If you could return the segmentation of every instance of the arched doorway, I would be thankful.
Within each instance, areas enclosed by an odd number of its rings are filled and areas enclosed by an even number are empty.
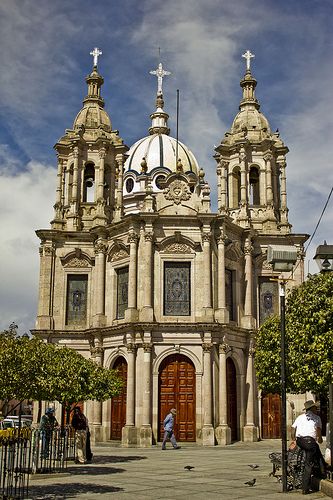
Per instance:
[[[263,394],[262,399],[262,439],[274,439],[281,438],[281,405],[280,394],[275,394],[270,393],[266,394]]]
[[[238,422],[237,413],[237,401],[236,370],[234,362],[231,358],[227,358],[226,364],[227,374],[227,423],[231,430],[231,440],[235,442],[238,438],[237,433],[237,420]]]
[[[195,369],[193,363],[185,355],[176,354],[167,357],[161,364],[159,372],[159,423],[158,438],[161,442],[164,433],[163,428],[163,420],[171,408],[176,408],[177,412],[174,429],[178,441],[196,442],[195,411]]]
[[[126,407],[127,385],[127,364],[126,360],[122,357],[118,357],[113,365],[113,369],[118,371],[120,377],[123,381],[124,385],[121,393],[117,396],[112,398],[111,403],[111,440],[121,440],[122,436],[122,429],[126,423]]]

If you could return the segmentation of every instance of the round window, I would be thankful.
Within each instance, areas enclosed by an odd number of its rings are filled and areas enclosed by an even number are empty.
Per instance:
[[[130,178],[126,180],[125,186],[127,193],[131,193],[134,187],[134,180],[131,178]]]
[[[155,180],[155,184],[158,189],[162,190],[163,188],[161,184],[165,179],[165,176],[161,175],[158,175]]]

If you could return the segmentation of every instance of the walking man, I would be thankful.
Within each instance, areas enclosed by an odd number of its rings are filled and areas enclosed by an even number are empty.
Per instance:
[[[311,478],[312,471],[315,463],[322,465],[324,461],[318,444],[323,442],[322,435],[322,423],[320,418],[317,414],[317,406],[313,400],[305,401],[304,407],[305,413],[298,416],[292,425],[291,433],[292,441],[295,444],[295,438],[298,446],[305,451],[305,464],[302,483],[302,494],[310,494]]]
[[[176,413],[176,409],[172,408],[169,413],[165,418],[163,423],[164,427],[164,436],[162,444],[162,450],[166,450],[166,443],[168,439],[169,439],[174,449],[180,449],[180,448],[177,444],[177,443],[174,432],[174,421]]]

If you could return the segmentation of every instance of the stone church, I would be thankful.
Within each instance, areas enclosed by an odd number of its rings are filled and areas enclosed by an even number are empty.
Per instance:
[[[188,147],[170,134],[168,115],[164,108],[163,79],[167,74],[160,63],[153,73],[157,78],[157,95],[147,135],[128,148],[105,110],[101,89],[104,81],[98,69],[99,51],[95,48],[92,72],[86,77],[87,94],[72,126],[55,145],[58,161],[55,195],[54,216],[50,228],[37,230],[40,241],[40,273],[38,315],[34,334],[49,341],[70,347],[104,366],[118,369],[125,383],[122,395],[105,402],[84,402],[94,441],[120,440],[123,446],[150,446],[161,440],[163,419],[171,407],[177,408],[176,435],[179,442],[194,442],[204,445],[224,445],[236,440],[253,441],[264,436],[269,411],[270,396],[258,393],[253,362],[255,347],[255,330],[266,317],[279,311],[278,283],[270,278],[279,276],[267,261],[267,245],[296,245],[298,255],[293,278],[297,284],[303,281],[303,245],[307,235],[292,233],[288,217],[286,182],[286,156],[288,149],[277,132],[272,132],[255,94],[257,82],[250,69],[251,52],[245,52],[246,70],[240,84],[242,91],[239,108],[229,131],[216,131],[217,139],[225,134],[212,154],[212,168],[216,161],[217,211],[212,211],[209,185],[205,179],[205,173]]]

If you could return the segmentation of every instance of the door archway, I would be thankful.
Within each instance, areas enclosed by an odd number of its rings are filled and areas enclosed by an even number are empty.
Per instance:
[[[227,423],[231,430],[231,440],[236,441],[238,437],[237,432],[237,424],[238,420],[237,413],[237,390],[236,369],[235,365],[232,359],[230,357],[226,359],[227,382]]]
[[[196,442],[195,407],[195,368],[191,360],[185,356],[180,354],[176,354],[166,357],[161,364],[159,371],[159,421],[158,438],[161,442],[164,433],[163,426],[163,420],[171,408],[176,408],[177,412],[174,430],[178,441]]]
[[[113,366],[113,369],[118,371],[120,377],[123,381],[123,387],[121,393],[117,396],[113,397],[111,401],[111,440],[121,440],[122,436],[122,429],[126,423],[126,408],[127,386],[127,363],[124,357],[120,356],[116,360]]]

